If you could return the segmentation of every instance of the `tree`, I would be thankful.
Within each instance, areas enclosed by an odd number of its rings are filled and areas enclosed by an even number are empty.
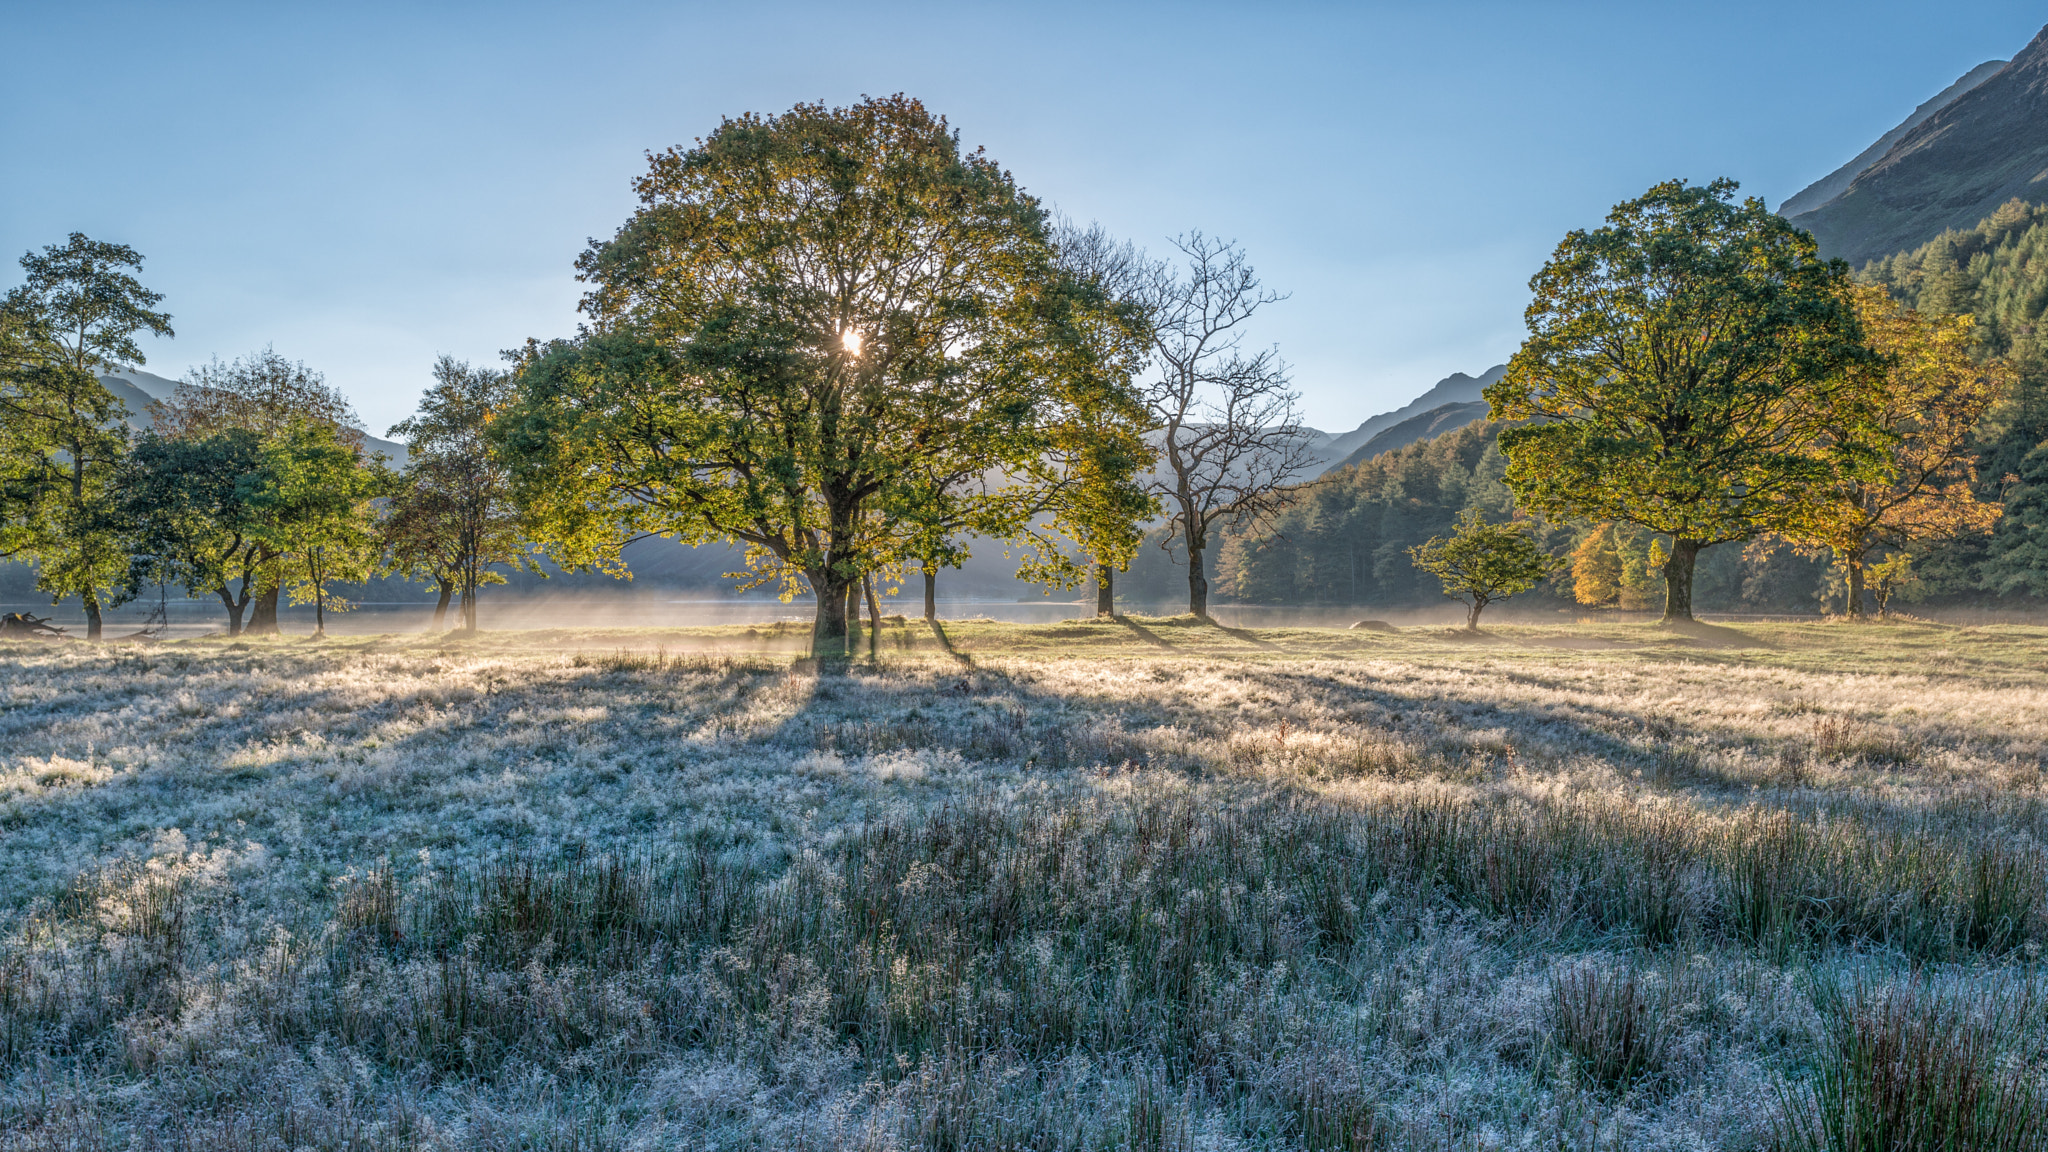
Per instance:
[[[1574,550],[1571,557],[1574,597],[1580,604],[1593,607],[1603,607],[1614,603],[1621,598],[1624,568],[1611,523],[1603,523],[1587,535]]]
[[[1061,271],[1085,295],[1086,305],[1067,310],[1070,337],[1054,346],[1065,354],[1055,374],[1074,383],[1064,418],[1053,425],[1052,445],[1069,483],[1055,503],[1055,527],[1077,544],[1089,563],[1096,585],[1098,618],[1115,616],[1115,573],[1127,570],[1143,538],[1143,524],[1160,513],[1160,503],[1140,479],[1157,458],[1146,438],[1149,411],[1129,383],[1143,368],[1153,338],[1145,292],[1156,271],[1133,244],[1115,241],[1098,223],[1084,230],[1063,222],[1056,234]]]
[[[365,463],[358,448],[344,443],[334,425],[301,419],[261,443],[261,465],[256,472],[243,478],[241,498],[260,515],[265,542],[281,564],[295,603],[312,602],[316,608],[316,636],[324,636],[325,615],[331,602],[326,585],[336,580],[365,580],[374,575],[381,552],[372,521],[371,501],[382,494],[387,476],[381,460]]]
[[[1016,476],[1038,468],[1046,385],[1026,372],[1015,350],[1045,338],[1041,302],[1058,280],[1040,206],[982,152],[962,153],[955,133],[916,101],[898,96],[839,109],[803,104],[780,116],[731,118],[695,147],[659,153],[637,185],[642,207],[611,240],[594,245],[579,262],[593,329],[578,340],[529,345],[519,362],[516,401],[492,429],[505,446],[531,533],[562,563],[617,567],[621,545],[644,534],[744,543],[758,564],[757,579],[805,582],[817,598],[813,650],[830,657],[846,650],[848,588],[901,553],[934,490],[921,475],[926,464],[943,460],[939,475],[1000,470]]]
[[[1857,404],[1847,407],[1887,447],[1876,469],[1847,471],[1784,532],[1792,541],[1829,548],[1846,575],[1848,616],[1862,618],[1867,558],[1878,547],[1902,549],[1912,544],[1987,532],[1999,518],[2001,506],[1976,496],[1976,432],[1986,412],[2009,389],[2011,373],[2002,363],[1978,364],[1971,355],[1974,321],[1968,314],[1944,318],[1927,317],[1898,305],[1880,286],[1850,286],[1849,291],[1874,359],[1851,368],[1849,380],[1864,393]],[[1844,428],[1818,444],[1822,451],[1859,432]]]
[[[459,583],[459,541],[463,530],[453,496],[439,485],[430,484],[419,471],[410,468],[396,475],[379,527],[391,572],[415,581],[432,581],[438,595],[429,631],[444,630],[447,612]]]
[[[252,430],[231,428],[210,435],[174,438],[146,432],[123,462],[114,486],[120,495],[120,517],[130,554],[146,563],[154,577],[180,583],[190,595],[216,595],[226,610],[228,636],[241,635],[244,614],[257,590],[258,558],[266,549],[261,512],[247,502],[245,481],[262,467],[261,441]],[[131,567],[129,592],[138,592],[145,573]]]
[[[1539,548],[1518,523],[1488,524],[1476,508],[1463,514],[1453,535],[1447,540],[1439,536],[1407,550],[1415,566],[1440,578],[1445,595],[1468,605],[1467,629],[1476,631],[1482,610],[1489,604],[1532,589],[1558,567],[1558,562]]]
[[[1501,434],[1508,484],[1523,507],[1550,518],[1580,517],[1634,524],[1674,538],[1664,568],[1666,620],[1691,620],[1694,564],[1702,548],[1791,524],[1820,492],[1875,468],[1874,434],[1844,371],[1864,357],[1856,317],[1842,290],[1847,267],[1819,257],[1813,241],[1753,198],[1733,204],[1734,181],[1719,180],[1702,188],[1668,181],[1613,209],[1604,228],[1570,232],[1530,283],[1535,296],[1525,314],[1530,334],[1502,378],[1485,391],[1493,419],[1530,421]]]
[[[322,375],[267,348],[225,364],[217,358],[185,375],[170,399],[150,406],[155,431],[174,440],[202,439],[235,430],[247,431],[263,446],[288,438],[300,423],[316,423],[331,429],[336,442],[360,456],[364,441],[353,407],[339,391],[326,384]],[[247,534],[248,546],[235,554],[234,570],[223,575],[221,590],[234,583],[255,592],[246,632],[257,635],[277,635],[279,598],[294,576],[286,567],[287,558],[273,546],[278,533],[255,523]],[[230,603],[230,614],[238,616],[242,609]]]
[[[97,378],[102,366],[146,362],[134,338],[139,332],[173,336],[169,315],[154,310],[162,295],[146,290],[128,270],[141,270],[142,258],[133,249],[72,233],[65,244],[26,254],[20,260],[26,279],[0,302],[4,349],[0,349],[0,445],[10,452],[6,476],[12,496],[11,554],[31,556],[38,562],[38,586],[59,596],[79,595],[87,620],[87,639],[102,637],[102,603],[125,584],[128,564],[118,539],[111,477],[128,444],[123,405]]]
[[[1870,565],[1868,571],[1870,586],[1881,619],[1889,617],[1889,606],[1894,595],[1900,592],[1909,592],[1916,588],[1919,582],[1912,570],[1912,556],[1904,551],[1896,551],[1882,560]]]
[[[435,383],[423,396],[420,413],[392,427],[389,434],[408,440],[409,458],[405,482],[394,494],[385,525],[394,557],[405,570],[435,579],[441,588],[434,626],[441,626],[450,592],[459,590],[462,627],[473,632],[477,627],[476,593],[480,584],[505,582],[492,566],[518,563],[524,552],[517,511],[511,500],[511,475],[486,436],[494,414],[509,402],[511,387],[509,374],[472,367],[443,355],[434,368]]]
[[[1161,266],[1150,291],[1156,377],[1144,391],[1158,435],[1162,468],[1148,486],[1168,508],[1172,539],[1177,537],[1187,551],[1190,613],[1206,619],[1208,592],[1205,559],[1215,527],[1272,512],[1284,503],[1284,490],[1312,460],[1284,365],[1273,348],[1244,352],[1242,328],[1262,306],[1284,298],[1264,290],[1240,248],[1195,232],[1173,242],[1187,262],[1184,276]]]

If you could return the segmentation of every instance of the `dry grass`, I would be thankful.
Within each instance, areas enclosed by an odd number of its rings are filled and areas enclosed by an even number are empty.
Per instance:
[[[21,645],[0,652],[0,1144],[10,1148],[1828,1148],[2039,1147],[2048,1036],[2044,630],[1832,626],[1503,628],[1476,642],[1445,631],[1230,630],[1172,620],[886,628],[879,662],[821,676],[799,661],[789,629],[549,632],[140,648]]]

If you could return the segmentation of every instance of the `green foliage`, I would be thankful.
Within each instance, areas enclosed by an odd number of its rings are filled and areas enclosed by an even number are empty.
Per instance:
[[[370,503],[386,489],[389,475],[380,460],[366,463],[357,449],[342,443],[333,425],[299,419],[281,435],[262,442],[259,468],[241,479],[238,495],[257,515],[257,534],[286,565],[293,601],[316,605],[316,635],[324,633],[324,615],[329,608],[345,609],[347,605],[328,596],[327,585],[336,580],[361,581],[375,574],[382,555]]]
[[[38,587],[60,596],[79,595],[88,618],[88,639],[100,637],[102,600],[118,599],[128,576],[128,559],[120,545],[113,474],[128,445],[122,405],[97,379],[98,369],[119,362],[144,362],[135,334],[172,335],[168,314],[152,311],[162,297],[143,288],[128,270],[141,268],[142,258],[127,246],[94,241],[74,232],[65,244],[22,256],[25,279],[0,305],[0,447],[7,455],[0,477],[6,484],[0,540],[11,554],[38,561]]]
[[[913,100],[896,96],[838,109],[804,104],[781,116],[729,119],[696,147],[659,153],[638,185],[642,207],[612,240],[595,246],[580,260],[595,330],[577,341],[530,345],[519,365],[517,398],[495,426],[533,533],[558,560],[577,565],[616,565],[619,546],[641,533],[745,543],[768,579],[804,580],[818,596],[816,643],[822,655],[844,644],[846,588],[916,548],[932,546],[936,526],[962,522],[1007,538],[1033,503],[954,486],[999,473],[1027,486],[1047,484],[1044,428],[1063,398],[1032,368],[1049,341],[1061,283],[1039,205],[981,152],[963,154],[949,126]]]
[[[184,376],[171,398],[151,405],[155,432],[168,441],[197,441],[238,433],[252,437],[259,459],[240,474],[246,480],[261,471],[261,448],[293,436],[298,425],[310,423],[326,427],[339,445],[359,453],[364,439],[351,404],[320,373],[267,348],[228,363],[215,359]],[[247,630],[259,634],[277,634],[277,605],[295,561],[279,549],[271,509],[250,505],[241,479],[237,480],[236,496],[216,496],[216,507],[229,516],[222,524],[242,537],[245,544],[229,554],[214,590],[226,608],[230,633],[242,630],[241,613],[254,602]]]
[[[476,591],[481,584],[506,582],[492,566],[517,564],[525,553],[517,509],[511,501],[511,474],[488,438],[489,422],[511,401],[510,375],[476,368],[443,355],[434,368],[435,384],[423,395],[419,414],[391,428],[391,435],[407,438],[410,458],[401,483],[395,484],[383,524],[384,540],[396,570],[414,578],[435,580],[445,593],[434,623],[441,624],[449,591],[459,590],[463,628],[476,629]]]
[[[1699,187],[1669,181],[1614,209],[1602,229],[1570,232],[1530,285],[1536,296],[1525,314],[1531,335],[1486,395],[1493,419],[1530,421],[1501,434],[1508,485],[1526,509],[1554,519],[1576,517],[1633,524],[1675,537],[1667,574],[1666,616],[1690,618],[1692,565],[1699,550],[1717,542],[1746,538],[1796,519],[1821,486],[1872,465],[1871,448],[1841,370],[1863,358],[1857,321],[1841,290],[1846,267],[1820,259],[1813,242],[1753,198],[1736,204],[1732,180]]]
[[[1956,596],[1982,588],[2007,595],[2048,596],[2048,577],[2031,576],[2026,566],[2048,554],[2048,537],[2027,543],[2029,520],[2011,520],[2014,500],[2027,497],[2029,457],[2048,437],[2048,328],[2041,324],[2048,307],[2048,205],[2030,205],[2015,199],[1970,230],[1952,230],[1918,248],[1869,263],[1857,273],[1860,280],[1883,286],[1905,305],[1929,316],[1967,315],[1974,317],[1975,352],[1981,360],[2001,360],[2013,375],[2013,384],[1977,431],[1978,495],[1988,499],[2005,498],[2008,518],[1994,532],[1927,550],[1918,564],[1930,596]]]
[[[2048,442],[2044,442],[2021,459],[2015,480],[2006,497],[2004,514],[1998,522],[1981,568],[1981,580],[1988,589],[1999,594],[2023,593],[2035,596],[2048,595]]]
[[[1482,611],[1488,604],[1530,590],[1557,568],[1558,562],[1539,548],[1520,524],[1489,524],[1477,509],[1463,513],[1451,538],[1437,537],[1407,550],[1415,566],[1439,578],[1445,595],[1469,605],[1467,628],[1476,629]]]
[[[176,583],[192,595],[218,595],[228,612],[230,635],[236,635],[261,573],[265,538],[258,509],[249,503],[246,481],[262,467],[261,441],[253,431],[232,428],[208,436],[173,438],[152,432],[144,434],[121,466],[115,485],[119,493],[119,517],[131,561],[129,580],[131,594],[148,582]]]

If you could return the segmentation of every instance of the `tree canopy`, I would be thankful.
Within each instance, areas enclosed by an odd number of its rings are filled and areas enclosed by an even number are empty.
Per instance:
[[[396,566],[410,576],[435,580],[441,591],[434,624],[441,625],[451,592],[460,592],[459,612],[466,630],[477,628],[477,589],[481,584],[505,581],[493,567],[520,563],[524,553],[517,510],[513,505],[509,471],[488,438],[489,424],[511,398],[509,374],[471,366],[443,355],[434,366],[434,383],[423,396],[418,414],[390,428],[390,433],[408,440],[408,465],[401,482],[394,487],[384,522],[385,540]]]
[[[816,651],[833,655],[846,642],[845,593],[865,573],[901,557],[933,517],[932,477],[1003,472],[1016,483],[1052,483],[1042,449],[1061,396],[1025,353],[1059,336],[1048,320],[1062,284],[1040,206],[983,152],[963,152],[955,132],[916,101],[896,95],[837,109],[803,104],[782,115],[731,118],[695,147],[658,153],[636,185],[642,206],[612,239],[594,245],[579,262],[592,329],[579,339],[530,344],[518,363],[516,397],[493,429],[505,448],[531,533],[564,563],[614,565],[622,543],[643,534],[744,543],[762,579],[803,580],[817,596]]]
[[[1873,358],[1850,369],[1848,383],[1862,393],[1854,404],[1840,406],[1855,419],[1867,420],[1882,450],[1874,468],[1845,470],[1787,525],[1786,536],[1829,549],[1845,573],[1847,614],[1862,616],[1866,565],[1872,550],[1882,547],[1901,549],[1917,543],[1983,533],[1999,519],[2000,505],[1976,496],[1975,435],[1984,414],[2008,390],[2010,374],[2002,363],[1979,364],[1971,355],[1974,323],[1972,316],[1928,317],[1899,305],[1881,288],[1860,284],[1849,289]],[[1842,430],[1817,443],[1821,451],[1858,432]]]
[[[128,444],[123,405],[98,379],[99,369],[121,363],[144,363],[136,334],[173,335],[169,315],[155,310],[163,297],[143,287],[130,270],[140,270],[143,258],[131,248],[72,233],[66,243],[23,255],[24,281],[0,301],[0,447],[7,452],[4,542],[12,553],[38,561],[38,586],[59,596],[79,595],[86,614],[88,639],[101,637],[103,602],[127,584],[129,560],[120,545],[113,477]]]
[[[1559,564],[1531,539],[1524,525],[1512,523],[1490,524],[1476,508],[1461,515],[1455,532],[1448,538],[1437,537],[1407,550],[1415,566],[1439,578],[1445,595],[1468,605],[1467,629],[1476,630],[1481,614],[1489,604],[1530,590],[1551,573]]]
[[[1508,485],[1524,508],[1551,517],[1580,517],[1638,525],[1674,538],[1666,565],[1666,619],[1690,619],[1693,566],[1701,548],[1746,538],[1793,523],[1821,488],[1877,468],[1876,438],[1844,371],[1865,356],[1856,317],[1843,289],[1847,267],[1820,258],[1813,241],[1753,198],[1736,203],[1732,180],[1700,186],[1668,181],[1613,209],[1604,228],[1570,232],[1530,283],[1535,297],[1525,313],[1530,335],[1486,396],[1494,419],[1527,422],[1501,433]]]

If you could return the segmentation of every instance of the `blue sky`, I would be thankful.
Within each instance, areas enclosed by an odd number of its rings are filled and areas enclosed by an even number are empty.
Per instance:
[[[148,345],[149,369],[167,376],[268,344],[327,373],[378,432],[409,414],[437,353],[488,361],[525,338],[573,331],[576,252],[626,219],[645,152],[701,137],[724,115],[901,91],[921,97],[1046,201],[1155,249],[1191,227],[1242,240],[1270,286],[1291,293],[1255,332],[1292,362],[1310,423],[1337,430],[1404,402],[1449,371],[1480,372],[1518,345],[1527,280],[1562,235],[1661,178],[1732,176],[1773,205],[1833,169],[1971,66],[2018,52],[2048,14],[2026,3],[1650,3],[693,5],[689,4],[106,4],[0,0],[0,252],[9,258],[77,230],[141,249],[180,335]]]

